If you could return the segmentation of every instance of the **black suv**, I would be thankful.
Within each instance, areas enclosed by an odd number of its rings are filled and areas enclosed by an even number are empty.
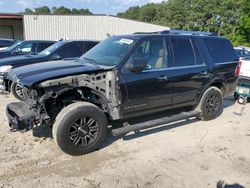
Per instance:
[[[52,45],[36,55],[31,55],[12,57],[7,58],[0,60],[0,91],[2,92],[6,91],[10,92],[11,91],[14,96],[21,101],[22,97],[22,88],[17,83],[13,83],[10,80],[6,79],[6,73],[11,70],[9,69],[16,68],[22,66],[49,61],[54,61],[64,59],[72,59],[80,57],[82,55],[97,44],[99,43],[98,41],[80,40],[70,40],[66,41],[60,41]]]
[[[108,122],[112,124],[116,120],[125,121],[131,118],[179,107],[191,110],[170,117],[157,119],[153,121],[136,124],[112,130],[113,135],[120,135],[154,126],[195,116],[200,119],[209,120],[216,118],[220,113],[222,109],[223,98],[234,93],[239,72],[238,58],[229,40],[204,32],[196,32],[174,31],[169,30],[155,33],[138,33],[130,35],[114,36],[107,39],[96,46],[84,55],[73,62],[66,61],[55,63],[48,62],[33,66],[27,66],[15,69],[10,72],[7,78],[22,85],[24,89],[24,102],[18,102],[10,103],[7,108],[7,114],[10,126],[14,129],[30,128],[43,122],[52,127],[53,136],[60,149],[71,155],[79,155],[94,151],[99,147],[106,137]]]
[[[37,40],[29,40],[25,41],[21,41],[17,42],[11,46],[6,49],[2,51],[0,51],[0,59],[14,56],[18,56],[23,55],[32,54],[34,55],[42,51],[50,46],[55,43],[55,41]]]

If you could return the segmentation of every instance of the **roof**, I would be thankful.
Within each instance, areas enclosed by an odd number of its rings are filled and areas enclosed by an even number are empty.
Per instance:
[[[71,42],[95,42],[99,43],[101,41],[95,40],[59,40],[58,42],[70,43]]]
[[[1,41],[16,41],[14,39],[2,38],[0,38]]]
[[[0,19],[22,19],[23,17],[23,15],[21,14],[5,13],[0,13]]]

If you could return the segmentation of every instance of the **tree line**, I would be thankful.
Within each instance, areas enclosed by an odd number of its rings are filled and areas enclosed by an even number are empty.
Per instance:
[[[126,18],[141,21],[167,26],[176,29],[188,30],[203,31],[214,32],[221,36],[225,36],[231,39],[234,45],[241,45],[250,46],[250,0],[180,0],[168,0],[158,4],[152,3],[147,4],[142,6],[136,6],[130,7],[127,11],[117,14],[118,17]]]
[[[161,3],[151,3],[141,6],[136,6],[130,7],[127,11],[116,14],[119,17],[141,21],[167,26],[173,29],[203,31],[214,32],[221,36],[225,36],[230,39],[237,46],[239,45],[250,46],[250,0],[168,0]],[[24,13],[29,14],[52,14],[63,15],[67,14],[80,15],[92,15],[93,13],[88,9],[75,9],[77,8],[70,9],[63,6],[50,8],[45,6],[32,9],[26,7]]]
[[[82,9],[84,8],[78,9],[75,8],[71,9],[67,8],[63,6],[58,7],[54,7],[51,9],[47,6],[44,6],[33,9],[27,8],[26,8],[24,12],[26,14],[50,14],[63,15],[67,14],[80,15],[92,15],[93,13],[88,9]]]

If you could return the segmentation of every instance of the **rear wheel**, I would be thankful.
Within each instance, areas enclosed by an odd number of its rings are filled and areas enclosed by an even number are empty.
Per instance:
[[[216,87],[210,87],[203,95],[197,108],[200,112],[200,114],[196,117],[198,118],[206,121],[214,119],[219,116],[222,110],[223,101],[223,97],[222,93],[220,89]]]
[[[77,102],[66,107],[61,111],[57,117],[54,125],[53,126],[53,136],[57,144],[61,150],[70,155],[82,155],[96,150],[101,145],[104,140],[106,136],[107,130],[107,119],[104,113],[96,106],[90,103],[82,102]]]
[[[19,100],[23,100],[23,89],[21,85],[15,82],[14,81],[11,85],[10,90],[14,97]]]
[[[248,104],[247,103],[247,97],[241,96],[239,96],[237,100],[238,103],[244,105]]]

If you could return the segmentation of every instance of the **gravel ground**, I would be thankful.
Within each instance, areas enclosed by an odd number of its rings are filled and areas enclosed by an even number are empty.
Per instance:
[[[155,128],[137,133],[133,133],[121,138],[116,138],[109,135],[106,141],[101,149],[93,153],[78,157],[69,156],[58,150],[52,138],[50,129],[45,127],[40,127],[33,131],[25,132],[10,132],[8,126],[5,116],[5,108],[8,103],[15,100],[10,96],[0,96],[0,108],[1,112],[0,121],[0,187],[106,187],[110,188],[115,187],[182,187],[195,188],[199,187],[203,188],[208,187],[222,187],[226,184],[230,185],[234,185],[238,188],[243,187],[250,187],[250,151],[249,147],[250,143],[250,105],[242,106],[238,104],[232,99],[225,100],[224,105],[224,112],[220,117],[213,121],[205,122],[192,119],[187,122],[180,122]]]

